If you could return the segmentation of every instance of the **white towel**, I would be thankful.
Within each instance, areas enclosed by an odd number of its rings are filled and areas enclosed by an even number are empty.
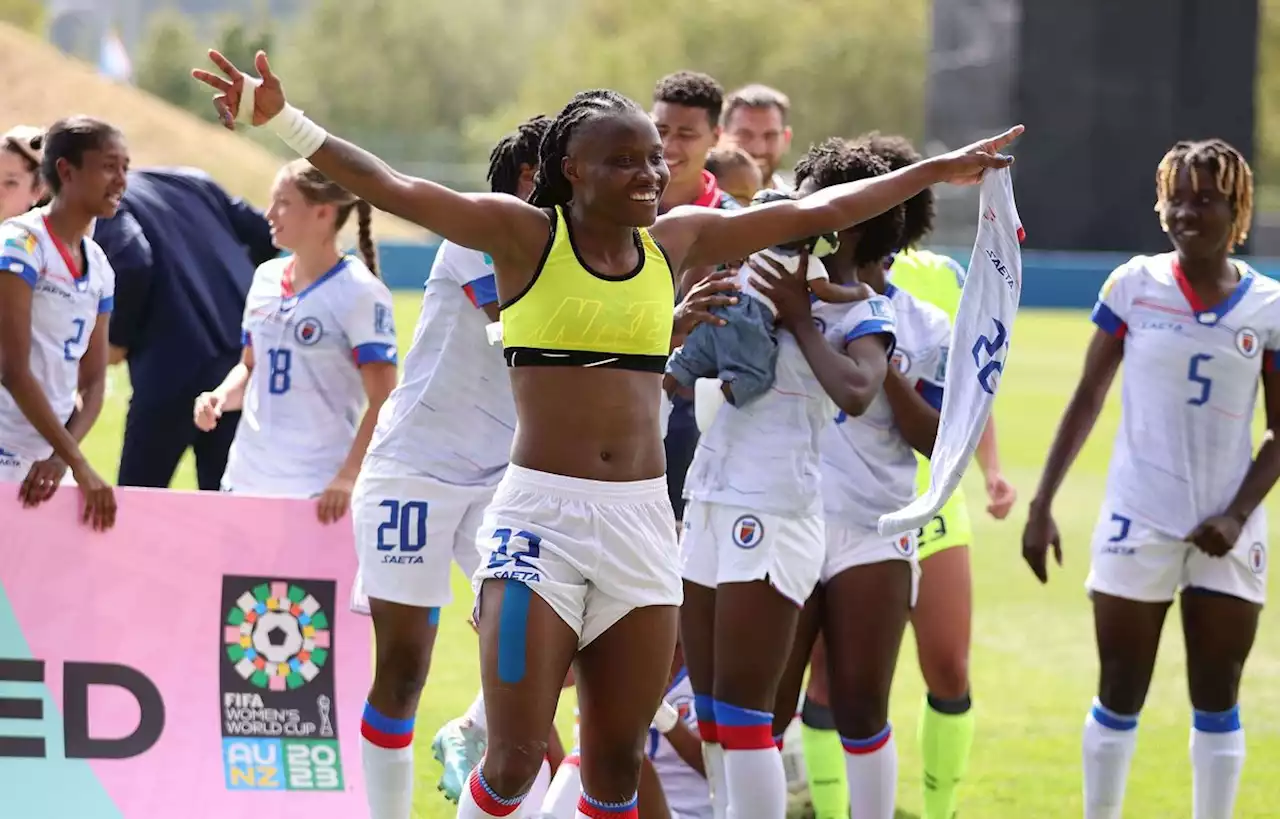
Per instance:
[[[992,407],[1007,358],[1022,286],[1020,242],[1024,234],[1016,209],[1009,170],[987,171],[981,184],[979,227],[952,334],[939,431],[931,459],[931,478],[929,490],[902,510],[879,517],[878,530],[882,535],[895,535],[915,530],[935,516],[956,489],[975,452]]]

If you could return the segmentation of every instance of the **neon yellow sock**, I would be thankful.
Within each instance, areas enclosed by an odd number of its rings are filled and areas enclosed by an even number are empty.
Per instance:
[[[920,742],[922,750],[924,811],[921,819],[953,819],[957,809],[957,787],[967,771],[975,730],[975,719],[968,694],[967,695],[959,700],[937,700],[931,697],[926,698],[920,723]]]
[[[815,819],[848,819],[850,807],[843,748],[837,731],[814,728],[808,725],[802,725],[802,746],[810,796],[814,811]]]

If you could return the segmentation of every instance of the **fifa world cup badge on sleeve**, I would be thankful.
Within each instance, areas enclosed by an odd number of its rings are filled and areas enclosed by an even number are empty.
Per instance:
[[[335,693],[335,642],[334,621],[336,585],[333,580],[272,578],[225,575],[222,582],[222,631],[220,645],[219,682],[224,772],[227,790],[343,791],[344,785],[338,735],[338,717]]]

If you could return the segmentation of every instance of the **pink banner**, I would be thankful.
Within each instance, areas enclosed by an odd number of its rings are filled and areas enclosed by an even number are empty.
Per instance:
[[[349,518],[327,528],[317,522],[313,502],[248,498],[212,493],[118,490],[119,514],[114,530],[98,534],[78,523],[79,494],[67,486],[46,506],[27,511],[16,501],[17,486],[0,484],[0,797],[3,816],[134,819],[173,815],[194,819],[254,815],[355,818],[367,816],[360,770],[359,718],[371,676],[370,624],[348,608],[356,565]]]

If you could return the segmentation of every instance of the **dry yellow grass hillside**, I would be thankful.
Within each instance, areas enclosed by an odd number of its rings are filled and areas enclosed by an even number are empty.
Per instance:
[[[203,168],[230,192],[263,206],[272,180],[283,160],[251,141],[203,121],[147,93],[101,78],[91,66],[66,56],[46,42],[8,24],[0,23],[0,112],[0,132],[15,124],[47,125],[65,115],[81,113],[106,119],[121,129],[128,140],[134,166],[188,165]],[[426,239],[429,235],[420,228],[381,213],[374,220],[380,238]]]

